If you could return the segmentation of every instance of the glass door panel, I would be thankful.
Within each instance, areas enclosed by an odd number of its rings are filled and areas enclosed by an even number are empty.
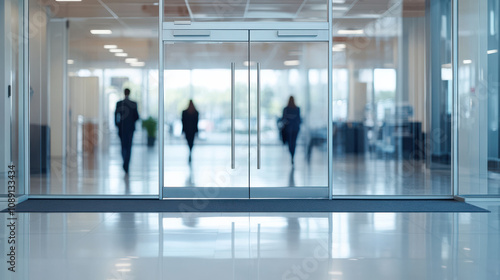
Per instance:
[[[328,42],[285,42],[275,41],[273,42],[251,42],[251,135],[250,189],[252,198],[266,197],[293,198],[326,198],[328,194],[328,150],[327,146],[328,112]],[[286,110],[291,96],[295,105],[291,104]],[[287,36],[287,41],[295,39]],[[264,32],[260,30],[256,37]],[[251,41],[254,37],[251,32]]]
[[[164,194],[164,198],[249,198],[248,166],[248,65],[248,39],[243,42],[222,42],[213,38],[197,40],[186,36],[187,40],[165,42],[165,64],[164,95],[165,99]],[[188,144],[192,129],[196,125],[195,117],[188,112],[188,104],[191,99],[198,114],[197,130],[191,152]],[[247,38],[248,31],[242,31]]]

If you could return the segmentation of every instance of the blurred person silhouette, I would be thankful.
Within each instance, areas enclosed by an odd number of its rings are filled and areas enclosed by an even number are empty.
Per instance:
[[[198,126],[199,114],[194,105],[193,101],[189,99],[189,104],[187,109],[182,112],[182,131],[185,135],[189,149],[189,156],[188,160],[191,164],[192,149],[194,144],[194,140],[195,136],[198,131]]]
[[[288,104],[283,110],[282,123],[283,121],[282,135],[284,143],[288,143],[288,146],[291,157],[291,163],[294,164],[294,158],[297,138],[300,128],[301,119],[300,114],[300,108],[296,106],[293,96],[290,96],[289,99]]]
[[[129,99],[130,89],[126,88],[124,91],[125,99],[117,102],[115,112],[115,124],[118,128],[118,134],[121,141],[121,152],[123,160],[123,169],[127,175],[129,171],[129,165],[131,156],[131,152],[133,136],[135,129],[135,123],[139,118],[137,107],[137,103]]]

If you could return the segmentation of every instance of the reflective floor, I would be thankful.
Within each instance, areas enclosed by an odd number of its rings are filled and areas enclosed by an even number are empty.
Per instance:
[[[97,153],[93,156],[78,157],[63,164],[61,160],[52,159],[51,174],[31,174],[31,194],[105,195],[158,195],[158,148],[148,148],[144,145],[133,145],[130,173],[127,178],[123,172],[119,145],[111,145],[108,152]],[[450,170],[446,167],[442,169],[428,169],[424,161],[418,160],[407,161],[389,158],[379,158],[368,155],[334,155],[333,160],[333,195],[449,195],[451,191],[450,186]],[[269,162],[263,164],[268,171],[261,169],[259,174],[251,179],[253,186],[267,186],[288,187],[323,186],[327,181],[326,172],[322,166],[326,156],[326,150],[317,147],[307,154],[307,147],[301,146],[297,147],[296,163],[293,169],[289,159],[288,149],[284,146],[265,146],[262,150]],[[226,147],[214,145],[199,145],[194,147],[192,163],[188,164],[188,147],[181,141],[178,145],[168,145],[166,156],[165,184],[174,187],[201,187],[214,185],[213,176],[218,167],[209,165],[214,161],[221,162],[220,155]],[[496,180],[490,180],[490,189],[499,185],[492,185],[491,181],[500,182]],[[245,176],[240,177],[246,182]]]
[[[491,213],[263,213],[207,213],[199,214],[171,213],[47,213],[18,214],[17,231],[16,273],[7,271],[6,254],[1,254],[1,279],[187,279],[328,279],[332,280],[381,279],[385,280],[418,279],[500,279],[500,204],[482,204],[476,205],[490,209]],[[0,217],[2,233],[0,242],[3,252],[7,252],[7,215],[2,213]]]

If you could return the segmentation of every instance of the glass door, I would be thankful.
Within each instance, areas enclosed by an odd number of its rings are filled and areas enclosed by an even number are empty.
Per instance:
[[[248,83],[249,79],[248,58],[248,30],[169,30],[165,33],[164,58],[165,141],[164,146],[164,198],[249,198],[249,154]]]
[[[328,43],[327,30],[186,30],[166,30],[164,50],[165,64],[164,81],[165,95],[164,198],[328,198]]]
[[[251,74],[251,143],[250,188],[251,198],[328,198],[328,39],[326,30],[256,30],[250,32]]]

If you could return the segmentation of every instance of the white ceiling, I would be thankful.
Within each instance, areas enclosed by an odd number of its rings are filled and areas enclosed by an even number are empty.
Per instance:
[[[115,57],[103,48],[103,44],[115,44],[129,54],[129,57],[135,57],[142,61],[157,62],[157,49],[158,9],[157,0],[83,0],[79,2],[57,2],[53,0],[29,0],[50,4],[52,17],[58,18],[67,18],[70,23],[70,57],[75,60],[75,67],[78,60],[88,63],[116,63],[117,68],[121,65],[126,66],[122,58]],[[295,21],[327,21],[326,0],[165,0],[165,21],[181,20],[202,21],[249,21],[262,20]],[[363,29],[368,30],[366,36],[397,36],[396,30],[378,28],[376,22],[397,20],[403,16],[421,15],[425,10],[425,0],[334,0],[334,34],[341,29]],[[97,36],[89,33],[90,29],[110,29],[114,32],[110,35]],[[346,35],[335,37],[335,41],[347,41]]]

